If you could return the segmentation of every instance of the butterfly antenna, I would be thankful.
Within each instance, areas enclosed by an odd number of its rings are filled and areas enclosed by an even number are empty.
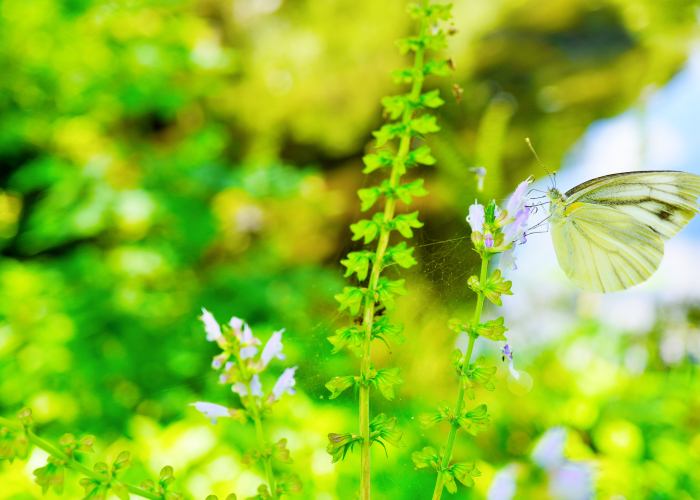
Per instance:
[[[555,177],[552,176],[542,162],[539,157],[531,143],[530,138],[525,138],[526,142],[539,163],[545,171],[552,182],[555,188],[556,188],[556,184]]]

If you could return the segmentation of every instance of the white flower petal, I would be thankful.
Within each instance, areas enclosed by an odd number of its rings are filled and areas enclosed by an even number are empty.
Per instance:
[[[207,341],[214,341],[221,337],[222,335],[220,326],[211,313],[204,308],[202,308],[202,315],[200,318],[204,324],[207,335]]]
[[[190,403],[190,406],[193,406],[205,416],[211,420],[212,425],[216,424],[218,418],[231,416],[228,408],[217,404],[205,402]]]

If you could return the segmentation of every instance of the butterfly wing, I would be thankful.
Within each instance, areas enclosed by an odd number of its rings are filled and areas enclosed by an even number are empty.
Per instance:
[[[566,193],[567,204],[581,202],[609,207],[631,216],[648,227],[665,241],[682,229],[698,212],[699,207],[697,200],[700,195],[700,176],[684,172],[670,171],[645,171],[614,174],[593,179],[578,186]]]
[[[663,254],[663,239],[654,230],[631,215],[608,206],[578,202],[567,204],[564,214],[553,223],[551,230],[554,245],[560,266],[575,285],[593,292],[604,293],[622,290],[647,280],[660,264]]]

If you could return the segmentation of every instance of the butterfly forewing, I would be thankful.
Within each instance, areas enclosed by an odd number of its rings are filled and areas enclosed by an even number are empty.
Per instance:
[[[697,199],[700,195],[700,176],[683,172],[667,171],[647,171],[616,174],[597,178],[584,183],[567,192],[567,205],[579,202],[607,206],[629,215],[647,226],[665,241],[674,235],[688,223],[698,211]]]

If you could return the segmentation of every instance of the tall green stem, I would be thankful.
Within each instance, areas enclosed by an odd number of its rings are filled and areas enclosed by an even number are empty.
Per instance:
[[[456,421],[453,421],[449,433],[441,466],[443,469],[448,467],[450,462],[455,439],[459,426]],[[475,330],[480,321],[484,300],[484,294],[479,289],[475,313],[472,323],[472,329]],[[469,368],[469,366],[475,341],[478,335],[470,333],[468,348],[463,363],[460,368],[462,371]],[[489,258],[482,258],[482,262],[480,280],[480,288],[485,287],[488,277],[488,266]],[[460,381],[454,415],[459,415],[462,408],[465,390],[463,385]],[[440,500],[444,485],[442,476],[439,472],[432,500]]]
[[[369,292],[366,297],[363,324],[365,331],[363,343],[361,367],[361,374],[363,382],[369,380],[371,368],[371,346],[373,322],[375,311],[375,299],[373,291],[376,290],[383,265],[384,256],[389,243],[390,229],[382,228],[380,234],[368,286]],[[360,385],[359,394],[359,407],[360,435],[362,439],[361,452],[361,467],[360,496],[361,500],[370,500],[370,440],[369,387],[368,382],[364,382]],[[406,135],[401,138],[398,151],[390,175],[390,187],[393,191],[399,184],[401,172],[395,165],[400,164],[402,169],[411,147],[411,137]],[[414,65],[415,73],[410,95],[411,100],[415,101],[420,97],[424,78],[422,72],[424,61],[424,48],[419,48],[415,54]],[[394,219],[396,205],[396,197],[388,196],[386,202],[383,219],[385,226]],[[402,123],[407,124],[414,118],[414,108],[407,106],[402,116]],[[420,26],[420,36],[424,36],[429,24],[423,19]],[[424,6],[428,6],[430,0],[424,0]]]
[[[27,435],[30,442],[39,448],[50,454],[50,455],[65,461],[65,466],[80,472],[86,476],[101,482],[105,481],[106,476],[90,469],[60,450],[31,431],[27,431]],[[122,483],[127,489],[132,494],[153,500],[161,500],[160,496],[154,493],[149,492],[131,484]],[[22,428],[20,424],[4,418],[0,416],[0,425],[18,429]]]

